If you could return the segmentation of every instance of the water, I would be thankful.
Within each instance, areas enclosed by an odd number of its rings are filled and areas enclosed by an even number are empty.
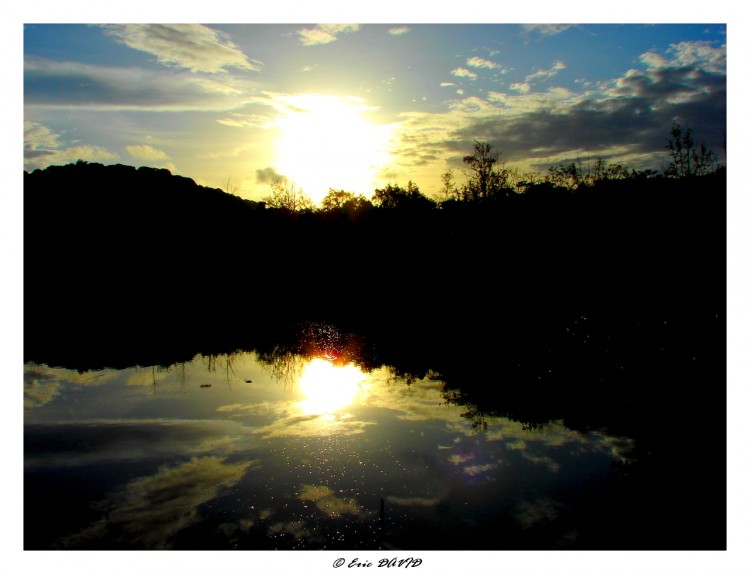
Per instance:
[[[367,367],[342,357],[284,352],[271,357],[251,351],[214,356],[197,355],[193,360],[169,366],[78,371],[29,363],[24,367],[25,417],[25,548],[178,549],[435,549],[577,548],[591,527],[592,501],[616,468],[630,461],[635,441],[599,430],[573,431],[557,420],[537,427],[498,416],[477,416],[470,408],[453,400],[438,372],[419,378],[399,376],[390,366]]]

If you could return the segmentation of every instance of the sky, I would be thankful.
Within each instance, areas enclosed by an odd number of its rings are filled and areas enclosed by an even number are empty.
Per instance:
[[[726,24],[420,24],[395,22],[379,24],[23,24],[24,170],[82,161],[158,167],[257,201],[270,194],[270,184],[282,177],[318,202],[331,187],[371,196],[375,188],[412,181],[427,195],[440,196],[442,174],[451,168],[459,185],[465,176],[462,158],[472,152],[473,141],[491,142],[505,167],[543,174],[554,164],[601,159],[640,169],[662,170],[668,161],[665,146],[673,119],[688,127],[725,162],[727,110]]]

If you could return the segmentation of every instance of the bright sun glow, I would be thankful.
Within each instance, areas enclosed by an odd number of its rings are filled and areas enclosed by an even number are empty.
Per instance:
[[[352,403],[360,388],[360,384],[367,376],[355,365],[337,366],[323,359],[316,358],[306,365],[297,386],[305,398],[299,403],[299,407],[303,413],[308,415],[319,414],[330,414],[343,407]]]
[[[311,94],[303,94],[284,98],[279,102],[283,116],[275,123],[281,132],[277,145],[277,171],[292,181],[317,204],[333,188],[371,196],[374,190],[376,174],[388,162],[389,154],[388,150],[393,130],[393,126],[372,124],[362,115],[367,109],[360,99]]]

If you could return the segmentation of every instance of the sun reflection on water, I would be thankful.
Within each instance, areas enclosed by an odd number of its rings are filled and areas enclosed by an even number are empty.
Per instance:
[[[306,365],[298,381],[298,388],[304,398],[298,405],[303,414],[310,415],[329,415],[342,408],[352,403],[359,392],[363,388],[361,384],[368,376],[353,364],[339,366],[321,358],[315,358]]]

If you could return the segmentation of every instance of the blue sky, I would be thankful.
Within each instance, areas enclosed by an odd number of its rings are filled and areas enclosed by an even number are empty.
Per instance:
[[[395,22],[388,24],[196,24],[24,25],[24,168],[28,170],[78,160],[164,167],[206,185],[228,188],[249,199],[262,199],[275,177],[286,176],[317,201],[331,187],[371,195],[376,186],[413,180],[430,196],[440,192],[440,174],[453,167],[460,182],[463,156],[470,152],[475,138],[495,145],[507,167],[544,173],[551,164],[601,158],[634,167],[660,169],[666,160],[664,146],[673,118],[688,126],[723,158],[726,120],[726,28],[723,24],[583,25],[416,24]]]

